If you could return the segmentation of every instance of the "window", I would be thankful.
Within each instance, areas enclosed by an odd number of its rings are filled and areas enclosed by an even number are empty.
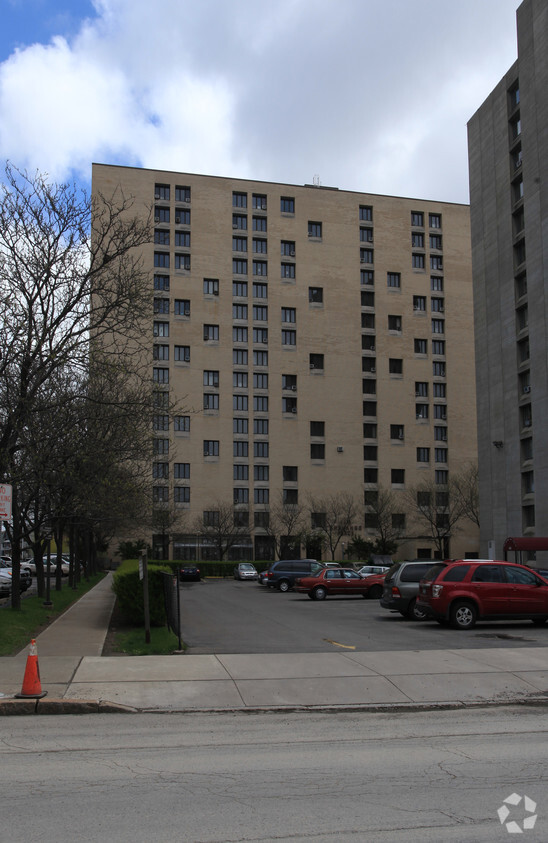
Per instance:
[[[177,247],[190,248],[190,232],[182,231],[175,231],[175,246]]]
[[[430,234],[429,239],[430,249],[437,250],[442,250],[442,235],[434,235]]]
[[[233,327],[232,334],[233,342],[237,342],[248,343],[248,331],[247,327]]]
[[[377,446],[365,445],[363,449],[363,457],[365,461],[377,461]]]
[[[190,316],[190,300],[174,299],[174,316]]]
[[[253,343],[259,343],[268,344],[268,328],[253,328]]]
[[[364,401],[363,403],[362,412],[364,416],[371,416],[375,417],[377,413],[377,405],[375,401]]]
[[[429,215],[429,227],[437,229],[441,228],[441,214],[431,213]]]
[[[310,421],[310,435],[314,437],[325,437],[325,421]]]
[[[166,207],[155,206],[154,217],[154,221],[157,223],[170,223],[170,208]]]
[[[371,206],[360,205],[359,210],[359,217],[360,221],[372,221],[373,217],[373,210]]]
[[[295,241],[281,240],[281,256],[283,257],[287,256],[290,257],[294,257],[296,252],[295,247]]]
[[[370,438],[377,439],[377,425],[370,423],[363,423],[363,438]]]
[[[233,207],[247,208],[247,193],[239,192],[234,191],[232,195],[232,203]]]
[[[308,287],[309,298],[309,302],[319,303],[323,303],[323,287]]]
[[[437,256],[431,255],[430,258],[430,267],[432,270],[436,270],[440,271],[443,270],[443,259],[441,256]]]
[[[447,485],[448,481],[448,470],[435,470],[435,483],[438,485]]]
[[[253,398],[253,412],[268,412],[268,396],[255,395]]]
[[[248,373],[246,372],[235,371],[233,374],[233,388],[248,388]]]
[[[402,317],[398,315],[388,315],[388,330],[396,332],[401,333],[402,329]]]
[[[153,359],[158,360],[169,360],[169,345],[153,345]]]
[[[258,441],[254,443],[254,458],[269,458],[269,443],[267,442]]]
[[[446,398],[446,383],[437,383],[437,382],[433,384],[433,392],[434,398]]]
[[[153,479],[169,479],[169,463],[165,462],[154,462],[152,466],[152,473]]]
[[[252,289],[252,293],[254,298],[267,299],[268,295],[268,285],[264,283],[254,282]]]
[[[268,435],[269,429],[269,423],[268,419],[254,419],[253,426],[253,431],[254,435]]]
[[[154,266],[156,267],[169,268],[170,264],[170,258],[169,253],[159,252],[154,252]]]
[[[436,419],[445,420],[447,417],[447,409],[446,405],[440,404],[436,404],[438,405],[434,405],[434,418]]]
[[[245,304],[233,304],[232,309],[232,318],[235,320],[247,320],[248,316],[248,306]]]
[[[240,237],[234,236],[232,239],[232,250],[238,252],[247,252],[247,237]]]
[[[390,288],[401,288],[401,274],[396,272],[387,272],[387,286]]]
[[[295,212],[295,201],[293,197],[281,197],[280,202],[280,207],[281,213],[294,214]]]
[[[216,370],[204,370],[203,375],[203,386],[219,387],[219,372]]]
[[[376,395],[376,379],[363,379],[362,384],[362,393],[369,395]]]
[[[237,457],[248,458],[248,442],[244,441],[233,441],[233,456]]]
[[[253,231],[262,232],[267,232],[267,221],[266,217],[261,217],[253,216],[252,221],[252,227]],[[247,218],[245,227],[247,228]]]
[[[174,345],[174,358],[175,362],[190,362],[190,346],[186,346]]]
[[[298,506],[298,489],[283,489],[282,498],[284,506]]]
[[[219,456],[219,440],[203,440],[203,452],[204,456]]]
[[[313,353],[309,355],[309,366],[310,370],[324,370],[324,355],[322,354]]]
[[[204,393],[203,398],[203,410],[219,410],[219,395],[217,394]]]
[[[435,450],[435,463],[447,463],[447,457],[448,449],[444,448],[437,447]]]
[[[434,426],[434,439],[437,441],[447,441],[447,428],[442,426]]]
[[[375,351],[375,335],[368,335],[364,334],[362,337],[362,349],[369,351]]]
[[[191,198],[191,188],[187,186],[175,186],[175,201],[190,202]]]
[[[445,362],[437,361],[433,361],[433,377],[446,377],[446,366]]]
[[[267,196],[262,194],[252,194],[252,208],[267,211]]]
[[[416,419],[420,420],[421,419],[429,419],[429,405],[424,403],[416,403]]]
[[[267,254],[267,240],[260,238],[253,238],[252,245],[254,254]]]
[[[232,289],[233,291],[233,297],[247,297],[248,293],[248,286],[247,282],[239,281],[233,281]]]
[[[254,482],[267,482],[269,479],[269,465],[254,465]]]
[[[413,232],[411,236],[412,244],[412,248],[424,248],[424,234],[420,233]]]
[[[190,463],[174,463],[174,479],[190,479]]]
[[[432,355],[445,355],[445,340],[432,340]]]
[[[444,281],[443,276],[431,276],[431,287],[432,291],[443,292],[444,288]]]
[[[152,493],[153,491],[153,503],[167,503],[169,500],[169,490],[167,486],[153,486]]]
[[[269,504],[269,490],[267,489],[260,488],[254,490],[254,504]]]
[[[240,230],[247,230],[248,227],[247,222],[247,215],[233,214],[232,219],[232,228]]]
[[[281,321],[288,323],[296,323],[296,308],[288,307],[281,307]]]
[[[415,269],[425,269],[425,258],[424,254],[416,253],[412,253],[412,267]]]
[[[267,271],[267,261],[255,260],[253,262],[253,276],[267,276],[268,272]]]
[[[442,319],[433,318],[432,321],[432,332],[435,333],[444,333],[444,320]]]
[[[158,431],[165,431],[169,430],[169,415],[159,415],[157,414],[153,416],[153,430]]]
[[[415,395],[422,397],[428,397],[428,382],[415,382]]]
[[[154,275],[154,290],[160,290],[169,291],[170,287],[170,281],[169,276],[165,275]]]
[[[369,307],[373,308],[375,304],[375,296],[374,292],[366,291],[362,290],[360,294],[361,306],[364,307]]]
[[[374,249],[360,248],[360,263],[371,264],[375,261],[373,259],[374,257]]]
[[[268,374],[264,373],[253,373],[253,389],[268,389]]]
[[[153,390],[153,406],[156,408],[167,409],[169,406],[169,395],[166,391]]]
[[[210,324],[204,324],[203,334],[204,338],[204,341],[219,341],[219,326]]]
[[[288,413],[297,414],[297,397],[282,397],[282,413]]]
[[[233,349],[233,365],[248,365],[248,351],[244,349]]]
[[[282,389],[288,389],[296,392],[297,386],[297,376],[292,374],[282,374]]]
[[[395,375],[403,375],[403,359],[395,358],[389,358],[389,373]]]
[[[233,410],[243,412],[248,410],[249,399],[247,395],[243,395],[235,394],[233,397]]]
[[[416,312],[426,312],[426,296],[416,295],[413,298],[413,310]]]
[[[295,264],[291,264],[282,262],[281,265],[281,278],[296,278],[296,273]]]
[[[361,313],[361,328],[366,329],[374,330],[375,326],[375,314],[369,313]]]
[[[282,471],[283,478],[283,482],[297,482],[298,478],[298,466],[283,466]]]
[[[405,469],[391,469],[391,483],[395,485],[403,485],[405,481]]]
[[[431,297],[431,310],[434,312],[444,312],[444,299],[437,297]]]
[[[414,352],[417,354],[427,354],[428,346],[428,341],[425,339],[420,339],[414,338]]]
[[[166,184],[157,183],[155,186],[155,199],[159,199],[167,201],[171,200],[170,199],[170,186]]]
[[[411,211],[411,225],[415,227],[424,227],[424,216],[423,212]]]
[[[393,513],[391,519],[392,523],[392,527],[394,530],[403,531],[405,530],[406,522],[406,515],[403,513]]]
[[[325,460],[325,444],[321,443],[311,443],[310,448],[310,455],[311,459],[316,460]]]
[[[394,424],[390,424],[390,436],[391,440],[404,440],[404,425]]]
[[[360,241],[362,242],[373,243],[373,229],[369,227],[365,227],[361,226],[360,229]]]
[[[175,253],[174,258],[175,270],[190,270],[191,266],[191,260],[190,255],[186,254],[181,254]]]
[[[370,270],[366,270],[362,269],[360,272],[360,280],[361,286],[368,286],[374,284],[374,271]]]
[[[254,305],[253,308],[253,321],[268,321],[268,307],[264,306]]]
[[[187,486],[180,486],[182,487],[175,486],[173,492],[174,490],[174,503],[190,503],[190,488]]]
[[[240,480],[247,481],[249,478],[249,469],[248,465],[237,464],[233,466],[233,480]]]
[[[191,213],[189,209],[175,208],[175,223],[178,225],[190,225],[191,217]]]
[[[253,350],[253,366],[259,366],[264,367],[268,366],[268,351],[257,351]]]
[[[167,455],[169,452],[169,439],[155,439],[153,442],[153,453],[156,455]]]
[[[233,433],[235,434],[248,435],[248,419],[244,418],[233,418]]]
[[[239,259],[233,258],[232,265],[232,270],[234,274],[244,275],[245,273],[247,276],[248,268],[248,263],[247,259]]]
[[[236,505],[249,503],[249,489],[240,487],[235,487],[233,490],[233,496],[234,504]]]
[[[308,221],[308,238],[322,238],[322,223],[315,221]]]
[[[170,234],[169,230],[160,229],[156,229],[154,233],[154,243],[162,245],[169,245],[170,241]]]
[[[165,368],[153,367],[153,382],[167,385],[169,382],[169,369]]]
[[[190,416],[175,416],[174,421],[174,430],[180,432],[190,432]]]
[[[430,462],[430,449],[427,447],[418,447],[416,451],[416,456],[417,462],[426,463]]]
[[[255,528],[264,529],[268,529],[269,525],[269,512],[255,511],[254,514],[254,524]]]
[[[153,326],[153,333],[154,337],[169,337],[169,322],[154,321]]]
[[[212,295],[219,296],[219,279],[205,278],[203,280],[203,291],[204,295]]]

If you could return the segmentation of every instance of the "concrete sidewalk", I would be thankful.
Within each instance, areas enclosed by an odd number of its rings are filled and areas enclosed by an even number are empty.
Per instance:
[[[236,654],[127,657],[101,657],[101,653],[114,603],[110,574],[37,638],[41,683],[48,696],[39,701],[12,699],[21,689],[28,649],[14,657],[0,658],[0,713],[51,713],[91,711],[209,711],[320,708],[338,707],[373,709],[460,706],[491,703],[504,704],[520,702],[548,704],[548,648],[535,648],[370,652],[353,651],[300,654]]]

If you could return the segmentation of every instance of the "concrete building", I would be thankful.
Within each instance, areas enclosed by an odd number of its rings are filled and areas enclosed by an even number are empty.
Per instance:
[[[548,405],[548,372],[547,359],[548,305],[546,279],[548,260],[548,179],[548,5],[542,0],[526,0],[517,10],[518,59],[469,122],[469,142],[472,251],[474,293],[481,530],[480,552],[500,559],[507,536],[548,536],[548,439],[546,433]]]
[[[441,522],[446,516],[444,497],[452,475],[477,460],[469,206],[344,191],[315,185],[300,186],[96,164],[93,168],[93,193],[108,195],[121,186],[144,215],[154,208],[154,242],[142,252],[149,269],[155,316],[150,324],[151,374],[159,390],[170,389],[189,408],[171,422],[159,412],[154,424],[157,459],[153,467],[155,502],[174,501],[187,517],[169,552],[177,558],[199,558],[206,553],[195,519],[215,520],[219,502],[229,503],[250,532],[231,553],[234,558],[272,558],[265,521],[280,502],[292,507],[346,492],[358,502],[358,512],[350,531],[337,548],[338,559],[352,536],[374,536],[371,502],[381,490],[392,490],[402,507],[392,517],[402,536],[398,557],[434,556],[435,547],[424,524],[415,523],[405,503],[406,490],[432,483]],[[477,527],[463,520],[444,551],[453,555],[478,551]],[[323,552],[312,541],[292,551],[317,555]],[[310,531],[322,521],[322,511],[308,515]]]

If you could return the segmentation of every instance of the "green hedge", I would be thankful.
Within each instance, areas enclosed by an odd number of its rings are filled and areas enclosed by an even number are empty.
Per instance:
[[[116,595],[119,607],[123,614],[130,623],[137,625],[144,625],[143,581],[139,579],[138,560],[125,560],[113,575],[113,590]],[[150,626],[164,626],[166,622],[162,573],[171,569],[169,563],[156,562],[148,564],[149,606],[150,610]]]
[[[232,577],[234,568],[239,562],[231,561],[208,561],[190,562],[179,560],[171,561],[154,562],[157,564],[168,567],[172,570],[178,570],[184,566],[196,564],[200,571],[202,578],[207,577]],[[253,562],[258,571],[262,571],[270,566],[272,562],[265,561],[263,562]]]

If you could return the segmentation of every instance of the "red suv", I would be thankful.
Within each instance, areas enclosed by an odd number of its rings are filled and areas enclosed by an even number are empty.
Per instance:
[[[521,619],[530,619],[536,624],[544,624],[548,619],[548,581],[526,566],[502,561],[454,560],[433,565],[421,581],[416,605],[428,616],[443,624],[449,624],[456,629],[464,630],[473,628],[478,620]]]

